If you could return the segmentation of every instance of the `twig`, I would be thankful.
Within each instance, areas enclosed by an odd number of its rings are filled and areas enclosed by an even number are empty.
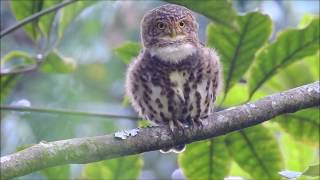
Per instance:
[[[34,107],[30,107],[12,106],[0,105],[0,109],[3,110],[14,111],[31,112],[48,113],[61,114],[79,116],[95,117],[106,118],[121,118],[137,120],[142,118],[140,118],[135,116],[117,115],[115,114],[97,113],[91,112],[75,111],[62,109],[50,109]]]
[[[61,8],[77,1],[79,0],[68,0],[46,9],[36,13],[30,16],[29,16],[16,24],[2,31],[1,31],[0,35],[0,39],[6,35],[12,32],[28,23],[35,20],[36,19],[42,16],[52,12],[56,11]]]
[[[33,71],[37,69],[38,68],[38,64],[37,63],[35,64],[29,65],[22,67],[21,68],[8,71],[4,71],[3,70],[1,71],[0,69],[0,75],[3,76],[10,75],[14,75],[24,73]]]
[[[295,112],[303,109],[320,105],[320,90],[319,81],[283,92],[268,96],[252,103],[249,103],[224,110],[213,114],[203,120],[203,126],[200,128],[185,128],[183,132],[177,130],[172,133],[168,127],[153,127],[140,129],[136,136],[129,136],[126,140],[117,138],[112,134],[101,136],[82,138],[78,138],[38,144],[26,149],[13,154],[1,157],[1,179],[8,179],[20,176],[42,169],[54,166],[66,164],[88,163],[93,162],[150,151],[171,147],[180,144],[185,144],[211,138],[256,125],[282,114]]]

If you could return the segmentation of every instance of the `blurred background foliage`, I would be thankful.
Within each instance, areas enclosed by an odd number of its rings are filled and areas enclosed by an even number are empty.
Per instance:
[[[282,91],[319,80],[319,1],[315,0],[304,1],[296,0],[244,0],[224,1],[220,0],[190,1],[169,0],[165,1],[77,1],[56,12],[48,14],[1,38],[1,105],[41,107],[47,109],[60,109],[124,115],[135,115],[124,96],[124,79],[127,65],[141,50],[139,29],[141,19],[145,11],[169,2],[183,5],[195,11],[200,25],[200,39],[209,46],[215,48],[220,55],[224,68],[225,87],[218,99],[219,108],[226,108],[265,96],[269,94]],[[319,108],[310,108],[296,113],[283,115],[263,124],[209,140],[190,144],[183,154],[162,154],[156,151],[133,156],[83,165],[67,165],[49,168],[17,179],[85,179],[91,178],[122,179],[222,179],[229,176],[235,176],[247,179],[281,179],[279,171],[288,170],[285,175],[295,172],[306,172],[306,176],[298,177],[306,180],[314,176],[319,176],[319,166],[310,166],[319,163]],[[75,116],[53,113],[19,112],[1,110],[1,157],[41,141],[52,141],[77,137],[101,135],[138,126],[138,121],[122,118],[115,119]],[[13,0],[1,2],[1,32],[21,20],[35,13],[63,2],[62,0]]]

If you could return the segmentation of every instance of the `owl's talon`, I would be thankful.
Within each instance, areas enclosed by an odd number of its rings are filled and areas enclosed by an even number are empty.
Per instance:
[[[173,121],[169,121],[169,128],[173,134],[174,131],[174,122]]]
[[[202,128],[203,128],[203,121],[202,123],[203,119],[201,118],[196,118],[198,119],[194,119],[195,124],[197,124],[197,127]]]
[[[191,128],[194,127],[195,123],[193,119],[192,118],[188,120],[188,124]]]
[[[180,129],[184,130],[185,125],[178,120],[176,122],[175,120],[177,128]]]
[[[174,129],[177,128],[179,130],[180,130],[184,131],[185,125],[179,121],[177,120],[175,121],[169,121],[169,127],[172,133],[173,131],[174,133]]]

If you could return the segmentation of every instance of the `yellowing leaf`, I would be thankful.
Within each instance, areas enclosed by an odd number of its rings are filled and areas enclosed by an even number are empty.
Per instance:
[[[51,73],[68,73],[72,72],[76,69],[77,65],[75,60],[73,59],[68,57],[64,57],[55,50],[48,54],[48,55],[41,66],[40,69],[42,72]]]

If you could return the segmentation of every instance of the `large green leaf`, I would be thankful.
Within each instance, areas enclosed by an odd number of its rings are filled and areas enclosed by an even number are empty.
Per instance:
[[[198,142],[193,143],[187,146],[186,151],[180,154],[179,155],[179,165],[182,169],[185,175],[189,179],[213,179],[218,180],[222,179],[228,175],[229,170],[231,162],[227,150],[225,146],[223,137],[219,137],[214,139]]]
[[[305,57],[315,54],[319,49],[320,34],[319,29],[319,18],[315,18],[310,24],[303,29],[290,29],[283,32],[278,37],[275,42],[265,47],[257,56],[255,63],[250,72],[249,87],[249,93],[251,97],[258,88],[272,76],[277,72],[277,70]]]
[[[97,179],[116,179],[120,180],[125,179],[137,179],[142,168],[143,164],[143,162],[140,156],[126,156],[128,157],[123,157],[111,160],[108,160],[96,163],[91,163],[86,165],[84,169],[82,174],[82,178]]]
[[[320,113],[319,108],[310,108],[308,109],[299,111],[295,113],[286,114],[278,117],[276,122],[278,122],[282,128],[296,139],[301,141],[308,142],[314,144],[319,144],[320,124],[320,117],[319,119]]]
[[[59,37],[61,38],[63,35],[64,30],[66,29],[71,22],[73,20],[86,8],[93,4],[94,3],[98,2],[94,0],[80,0],[70,5],[65,7],[61,12],[61,14],[58,32]]]
[[[40,171],[42,175],[43,174],[48,180],[67,179],[70,179],[70,165],[62,165],[64,166],[60,166],[48,168]]]
[[[48,55],[42,64],[40,68],[41,71],[47,73],[68,73],[72,72],[76,69],[77,65],[75,60],[71,58],[62,56],[57,50],[55,50],[48,54]]]
[[[280,71],[266,82],[264,86],[264,89],[270,89],[273,93],[274,91],[278,92],[301,86],[305,84],[311,83],[319,80],[319,53],[315,54],[317,55],[310,56],[301,61],[298,61],[290,65],[284,69]],[[303,74],[303,76],[300,75]],[[308,71],[305,70],[307,69]]]
[[[133,58],[137,57],[141,48],[141,45],[139,43],[133,42],[128,41],[128,42],[123,43],[122,45],[114,49],[115,54],[126,64],[129,64]]]
[[[283,164],[281,154],[277,143],[271,132],[268,131],[268,129],[260,125],[235,132],[227,135],[225,139],[226,144],[229,151],[231,155],[238,165],[255,179],[263,180],[264,179],[268,180],[272,179],[273,180],[280,179],[278,172],[283,168]]]
[[[234,161],[232,161],[231,167],[230,171],[229,176],[234,177],[240,177],[244,179],[252,179],[250,175],[240,168],[238,164]]]
[[[252,63],[254,56],[256,52],[268,39],[270,35],[272,27],[272,22],[269,16],[262,14],[258,12],[252,12],[242,16],[238,16],[237,21],[240,29],[231,28],[224,26],[220,26],[208,25],[208,45],[215,48],[220,56],[224,69],[224,76],[225,82],[224,89],[225,95],[233,85],[242,78],[243,75],[247,70]]]
[[[319,171],[320,172],[319,168],[320,170],[320,164],[318,163],[319,164],[312,165],[307,168],[303,173],[302,175],[314,177],[319,177],[320,175]]]
[[[198,2],[199,1],[189,0],[165,0],[168,2],[181,5],[186,7],[207,17],[216,23],[219,24],[225,25],[230,27],[234,26],[234,22],[236,15],[236,13],[233,8],[231,0],[209,0]]]

